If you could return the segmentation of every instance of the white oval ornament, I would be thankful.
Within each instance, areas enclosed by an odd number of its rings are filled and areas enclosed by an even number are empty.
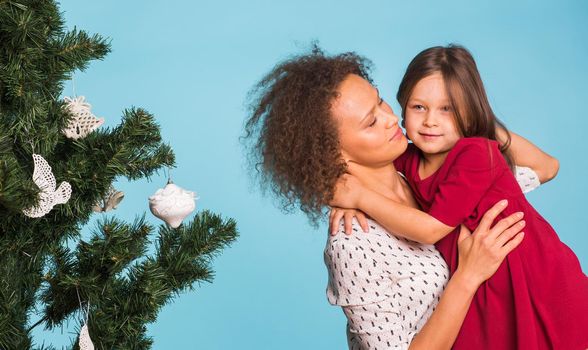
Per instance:
[[[87,324],[84,324],[80,332],[79,341],[79,346],[80,350],[94,350],[94,346],[91,340],[88,329]]]
[[[161,219],[173,228],[177,228],[182,223],[183,219],[189,215],[196,208],[195,200],[197,199],[195,193],[184,189],[170,182],[162,189],[158,189],[153,195],[149,197],[149,206],[153,215]]]

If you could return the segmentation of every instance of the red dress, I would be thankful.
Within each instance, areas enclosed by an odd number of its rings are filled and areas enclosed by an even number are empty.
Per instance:
[[[463,223],[472,231],[477,227],[484,213],[501,199],[508,199],[509,203],[497,220],[519,211],[525,212],[525,237],[519,247],[510,253],[494,275],[480,287],[476,293],[454,345],[453,349],[464,350],[480,349],[497,350],[519,349],[524,350],[544,349],[579,350],[588,349],[588,278],[582,271],[577,257],[558,237],[553,228],[527,201],[501,153],[496,142],[483,138],[462,138],[449,153],[443,165],[433,175],[421,180],[418,174],[421,152],[411,143],[408,150],[394,162],[397,169],[405,174],[421,207],[431,215],[445,224],[457,228],[435,244],[447,262],[452,275],[457,267],[458,259],[457,239],[459,234],[459,225]]]

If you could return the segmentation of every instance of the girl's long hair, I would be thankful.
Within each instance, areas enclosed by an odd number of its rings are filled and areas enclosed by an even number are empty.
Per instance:
[[[399,87],[397,99],[402,109],[402,117],[404,121],[408,101],[416,84],[422,79],[435,73],[439,73],[442,75],[454,114],[455,124],[462,137],[482,137],[497,141],[496,129],[497,125],[507,130],[505,126],[495,115],[490,105],[479,73],[475,62],[469,51],[460,45],[450,45],[445,47],[439,46],[429,48],[419,53],[410,63]],[[513,158],[509,150],[511,139],[507,131],[507,140],[501,140],[500,150],[512,170],[514,166]]]

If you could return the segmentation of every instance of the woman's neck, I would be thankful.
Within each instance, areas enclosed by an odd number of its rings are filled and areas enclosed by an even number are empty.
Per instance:
[[[396,170],[393,164],[390,164],[385,166],[376,168],[366,167],[359,167],[354,174],[366,187],[390,199],[400,203],[414,207],[418,207],[412,193],[408,185],[404,179]]]

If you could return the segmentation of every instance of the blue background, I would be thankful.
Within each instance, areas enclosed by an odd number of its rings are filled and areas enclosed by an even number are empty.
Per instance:
[[[588,1],[479,1],[473,6],[471,1],[286,1],[93,1],[69,0],[60,2],[69,28],[76,27],[112,38],[113,52],[103,61],[92,63],[86,72],[75,74],[75,93],[86,96],[96,115],[107,118],[106,126],[118,125],[123,108],[140,105],[156,115],[164,137],[176,151],[178,168],[172,172],[176,184],[199,193],[198,209],[209,209],[237,219],[241,237],[214,262],[216,279],[176,298],[148,329],[155,340],[153,349],[345,349],[344,316],[340,310],[327,304],[325,293],[327,275],[322,258],[327,226],[314,230],[302,214],[284,215],[273,204],[273,200],[258,193],[246,171],[238,138],[246,112],[245,93],[279,60],[303,51],[314,38],[330,53],[353,50],[370,58],[375,64],[374,76],[382,95],[398,111],[394,96],[406,65],[418,52],[430,46],[457,42],[469,48],[477,60],[492,106],[508,127],[530,139],[561,161],[559,177],[528,196],[532,202],[579,257],[586,272],[588,265],[588,242],[584,208],[587,186],[588,128],[586,102],[588,98]],[[148,210],[146,198],[166,183],[163,175],[148,181],[116,184],[127,195],[114,215],[129,220]],[[36,341],[60,346],[72,342],[75,321],[53,332],[35,330]],[[73,87],[70,82],[63,94],[73,95]],[[156,225],[160,222],[148,213],[148,219]]]

